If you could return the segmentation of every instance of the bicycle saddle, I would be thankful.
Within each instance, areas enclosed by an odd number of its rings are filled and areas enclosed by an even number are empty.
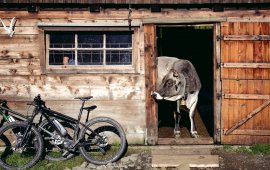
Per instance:
[[[92,96],[87,96],[85,97],[75,97],[75,99],[79,99],[83,101],[86,101],[94,97]]]
[[[89,107],[84,107],[83,109],[88,111],[89,112],[97,108],[97,107],[98,106],[94,105]]]

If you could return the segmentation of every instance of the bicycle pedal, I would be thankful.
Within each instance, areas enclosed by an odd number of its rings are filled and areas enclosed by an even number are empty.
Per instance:
[[[64,157],[68,156],[69,152],[70,151],[66,151],[61,155]]]

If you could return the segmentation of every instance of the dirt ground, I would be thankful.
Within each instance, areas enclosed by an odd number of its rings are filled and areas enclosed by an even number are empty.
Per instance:
[[[228,152],[220,150],[218,151],[214,151],[214,154],[218,154],[219,156],[219,168],[191,168],[191,170],[270,170],[270,155],[253,155],[240,153]],[[169,168],[152,168],[155,170],[180,170],[177,168],[171,168],[167,167]]]
[[[220,159],[219,161],[220,167],[216,169],[225,170],[269,170],[270,168],[270,155],[253,155],[249,154],[237,153],[222,151],[217,151],[216,154],[218,154]]]

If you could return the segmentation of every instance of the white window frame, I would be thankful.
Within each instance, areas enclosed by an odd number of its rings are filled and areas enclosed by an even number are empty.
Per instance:
[[[60,31],[72,31],[76,32],[83,31],[102,31],[106,32],[113,31],[127,31],[128,27],[86,27],[88,28],[82,27],[75,27],[77,28],[71,27],[44,27],[40,26],[40,42],[43,42],[44,46],[40,48],[41,60],[41,70],[42,74],[53,73],[58,73],[69,74],[73,73],[76,74],[99,73],[138,73],[140,68],[139,57],[139,45],[138,47],[140,36],[140,27],[133,27],[131,31],[133,31],[132,36],[132,50],[132,64],[130,65],[75,65],[49,65],[49,48],[49,37],[47,32]],[[116,50],[117,48],[110,49],[111,48],[104,48],[103,46],[102,50]],[[75,49],[73,48],[61,48],[61,50],[66,49]],[[92,49],[97,50],[99,48],[94,48]],[[79,50],[83,50],[83,48],[79,48]],[[103,59],[103,63],[107,61]],[[76,43],[75,48],[78,47]],[[86,49],[90,49],[92,48],[84,48]],[[76,48],[74,52],[77,52]],[[124,48],[127,49],[129,48]]]

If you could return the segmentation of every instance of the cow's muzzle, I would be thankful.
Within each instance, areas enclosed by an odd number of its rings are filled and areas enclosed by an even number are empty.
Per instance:
[[[163,98],[158,92],[154,91],[155,92],[151,92],[151,96],[156,99],[158,100],[162,100]]]

